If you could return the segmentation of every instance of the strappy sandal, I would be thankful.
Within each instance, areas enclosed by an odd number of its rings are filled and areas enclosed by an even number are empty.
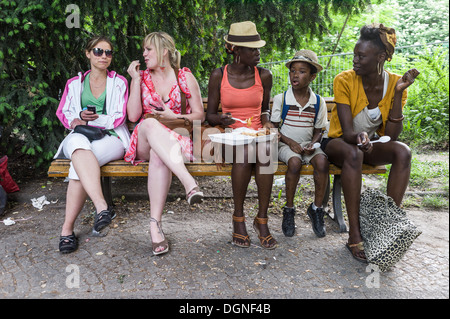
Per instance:
[[[198,186],[196,186],[187,194],[186,195],[186,199],[190,205],[201,203],[203,200],[204,195],[203,192],[201,192]]]
[[[268,223],[268,218],[263,218],[255,217],[253,225],[253,227],[258,236],[259,239],[262,247],[269,250],[276,248],[277,244],[276,240],[273,238],[271,234],[265,237],[260,236],[260,231],[256,224],[263,225]],[[272,239],[275,243],[271,246],[269,246],[269,243]]]
[[[246,248],[250,247],[250,239],[248,235],[244,235],[233,232],[232,237],[232,244],[238,247],[245,248]],[[245,217],[238,217],[233,214],[232,216],[233,222],[237,222],[240,223],[245,222]],[[238,239],[242,241],[243,242],[236,242],[235,239]],[[233,224],[233,228],[234,230],[234,226]]]
[[[157,243],[153,243],[152,241],[152,251],[154,255],[160,255],[168,252],[169,250],[169,245],[167,240],[162,230],[160,222],[159,222],[155,219],[151,217],[150,220],[150,222],[155,222],[158,228],[164,239],[161,242]],[[164,249],[160,251],[156,251],[156,249],[159,247],[163,247]]]
[[[104,210],[99,213],[95,215],[94,224],[94,230],[98,232],[104,228],[109,225],[116,216],[115,212],[112,208],[108,207],[108,209]]]
[[[64,236],[60,236],[59,249],[59,250],[62,254],[66,254],[74,252],[78,247],[78,240],[74,233],[70,234],[72,235]]]
[[[354,258],[360,262],[364,263],[368,263],[366,258],[363,258],[358,256],[354,253],[352,248],[356,248],[355,247],[360,251],[364,251],[364,247],[363,242],[360,242],[356,244],[351,244],[347,242],[346,245],[347,248],[351,253],[353,257]]]

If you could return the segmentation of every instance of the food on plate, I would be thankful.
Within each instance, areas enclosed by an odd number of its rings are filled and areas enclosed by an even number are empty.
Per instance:
[[[263,129],[258,130],[260,131],[250,131],[252,132],[246,131],[242,132],[239,134],[243,135],[255,137],[268,135],[270,134],[270,130],[267,128]]]

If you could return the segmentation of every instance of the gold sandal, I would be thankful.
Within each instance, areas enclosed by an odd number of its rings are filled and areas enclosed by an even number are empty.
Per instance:
[[[259,239],[262,247],[269,250],[276,248],[277,244],[276,240],[273,238],[271,234],[265,237],[260,236],[260,232],[258,226],[257,228],[256,224],[263,225],[268,223],[268,218],[263,218],[255,217],[253,225],[253,227],[258,236]],[[269,246],[269,241],[271,241],[272,239],[275,243],[271,246]]]
[[[232,237],[232,244],[238,247],[245,248],[251,247],[250,246],[250,239],[248,235],[244,235],[233,232]],[[232,216],[233,222],[237,222],[242,223],[240,222],[245,222],[245,217],[238,217],[233,214]],[[239,243],[234,240],[237,239],[244,241],[243,242],[245,243]],[[233,224],[233,228],[234,230],[234,226]]]
[[[355,247],[360,251],[364,251],[364,247],[363,242],[360,242],[355,244],[351,244],[347,242],[346,245],[346,246],[351,253],[353,257],[354,258],[359,261],[365,263],[367,263],[367,259],[358,256],[354,253],[352,248],[356,248]]]

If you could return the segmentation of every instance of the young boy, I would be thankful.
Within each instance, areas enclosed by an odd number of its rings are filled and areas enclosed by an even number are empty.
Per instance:
[[[322,138],[322,130],[327,126],[327,109],[325,101],[313,92],[309,86],[316,76],[323,68],[318,62],[317,56],[312,50],[300,50],[295,55],[286,65],[289,70],[291,89],[274,97],[271,120],[280,130],[281,137],[279,145],[279,159],[289,165],[285,176],[286,194],[286,204],[283,210],[282,232],[290,238],[295,232],[295,216],[294,197],[300,175],[301,165],[311,163],[314,169],[315,199],[306,212],[311,220],[314,233],[320,238],[326,235],[322,205],[328,182],[328,173],[329,163],[325,154],[320,148],[314,148],[313,145],[320,142]]]

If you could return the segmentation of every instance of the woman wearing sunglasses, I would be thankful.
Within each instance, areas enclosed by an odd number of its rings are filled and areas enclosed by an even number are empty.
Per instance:
[[[107,204],[102,192],[100,176],[100,167],[110,161],[122,159],[130,141],[130,136],[126,123],[126,108],[128,97],[128,87],[127,80],[113,71],[108,70],[112,60],[113,48],[111,41],[107,38],[102,36],[96,36],[89,41],[85,49],[85,54],[90,64],[90,70],[79,74],[67,82],[56,114],[65,127],[71,131],[62,142],[54,158],[67,158],[71,160],[69,172],[69,182],[67,191],[65,219],[62,229],[59,245],[60,253],[70,253],[76,250],[78,246],[78,240],[73,231],[75,221],[84,205],[87,195],[92,201],[96,210],[94,229],[99,231],[110,224],[115,215],[111,208]],[[110,134],[98,140],[91,141],[83,134],[72,132],[77,125],[88,125],[108,130]]]

